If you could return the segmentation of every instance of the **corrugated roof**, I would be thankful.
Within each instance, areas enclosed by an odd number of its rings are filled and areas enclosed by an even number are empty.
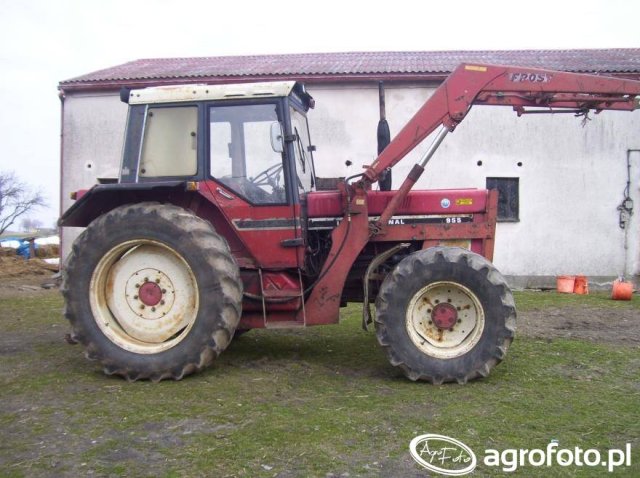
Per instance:
[[[415,79],[442,79],[462,62],[516,65],[576,72],[594,72],[635,76],[640,73],[640,48],[621,49],[553,50],[449,51],[319,53],[185,58],[145,59],[133,61],[63,81],[59,85],[66,89],[94,87],[111,88],[127,84],[134,85],[204,81],[212,82],[275,79],[299,79],[324,81],[357,80],[376,78]]]

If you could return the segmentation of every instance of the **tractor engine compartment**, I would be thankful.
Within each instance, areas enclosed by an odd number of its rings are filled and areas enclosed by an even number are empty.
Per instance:
[[[362,250],[354,262],[346,279],[342,297],[343,305],[350,301],[361,302],[366,300],[363,294],[363,280],[370,280],[368,300],[373,300],[383,279],[388,271],[408,254],[426,247],[440,246],[461,247],[482,255],[492,256],[492,246],[487,241],[495,229],[495,210],[490,207],[490,191],[482,189],[411,190],[388,223],[389,232],[370,241]],[[331,233],[343,219],[344,197],[339,190],[313,192],[306,195],[307,229],[307,240],[308,250],[306,267],[307,277],[312,279],[317,276],[332,245]],[[367,192],[369,223],[373,226],[376,222],[396,191],[371,191]],[[398,244],[396,236],[400,236],[408,244],[407,248],[392,255],[382,263],[371,277],[366,278],[366,270],[373,259]],[[483,234],[470,234],[469,230],[482,229]]]

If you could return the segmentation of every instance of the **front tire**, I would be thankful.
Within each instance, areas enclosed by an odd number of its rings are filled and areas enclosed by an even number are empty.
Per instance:
[[[117,208],[94,220],[75,242],[64,269],[63,295],[65,299],[65,314],[73,329],[72,338],[85,345],[87,357],[100,362],[107,374],[119,375],[129,380],[148,379],[158,381],[167,378],[178,380],[207,366],[226,348],[232,338],[241,314],[242,286],[238,270],[225,241],[208,222],[179,207],[154,203],[141,203]]]
[[[504,358],[515,333],[515,306],[511,292],[504,279],[491,263],[481,256],[460,248],[435,247],[415,252],[402,260],[383,282],[376,303],[376,330],[379,343],[386,349],[391,364],[399,367],[409,379],[427,381],[436,384],[451,382],[465,383],[469,380],[487,376],[492,368]]]

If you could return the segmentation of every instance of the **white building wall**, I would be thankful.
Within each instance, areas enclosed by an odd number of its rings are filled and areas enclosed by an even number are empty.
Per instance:
[[[498,223],[494,263],[516,285],[551,285],[554,276],[560,274],[584,274],[596,281],[604,281],[621,274],[630,277],[640,272],[640,257],[637,212],[625,230],[620,229],[617,207],[621,202],[627,179],[627,150],[640,150],[640,112],[604,112],[582,126],[581,119],[569,114],[517,116],[509,107],[474,107],[468,116],[444,142],[429,164],[417,188],[485,188],[486,177],[518,177],[520,184],[520,221],[516,223]],[[362,171],[361,166],[372,162],[376,155],[376,131],[379,113],[377,83],[340,85],[307,85],[318,106],[309,112],[312,140],[317,147],[315,155],[318,176],[352,175]],[[100,175],[115,175],[119,162],[127,108],[116,95],[69,96],[65,103],[63,197],[73,190],[89,187]],[[387,85],[386,108],[392,136],[405,124],[434,89],[422,86],[399,87]],[[432,139],[428,138],[394,169],[394,188],[399,185]],[[631,154],[632,196],[640,209],[640,151]],[[72,234],[64,233],[66,250]],[[344,164],[347,159],[354,163],[349,169]]]
[[[70,193],[82,189],[88,189],[97,182],[97,178],[110,177],[117,177],[123,143],[128,106],[121,102],[118,94],[70,94],[65,97],[63,108],[62,132],[61,205],[61,211],[68,209],[73,202],[70,198]],[[66,258],[71,245],[82,229],[78,228],[63,228],[61,240],[62,256]]]

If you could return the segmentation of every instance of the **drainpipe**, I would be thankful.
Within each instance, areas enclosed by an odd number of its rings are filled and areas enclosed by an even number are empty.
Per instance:
[[[66,95],[63,88],[59,87],[59,91],[58,95],[61,102],[60,119],[60,159],[59,168],[60,180],[59,188],[60,186],[59,199],[59,213],[58,217],[62,214],[63,202],[63,173],[64,151],[64,108]],[[60,240],[60,261],[59,270],[62,271],[62,267],[64,263],[63,258],[64,245],[63,240],[62,227],[58,226],[58,232]]]
[[[631,159],[632,153],[640,153],[640,149],[628,149],[626,157],[627,175],[627,181],[624,193],[624,197],[622,202],[618,207],[620,218],[619,224],[622,229],[624,229],[624,261],[623,274],[626,280],[630,280],[632,271],[630,270],[629,259],[629,227],[631,218],[633,214],[634,205],[631,196]]]

